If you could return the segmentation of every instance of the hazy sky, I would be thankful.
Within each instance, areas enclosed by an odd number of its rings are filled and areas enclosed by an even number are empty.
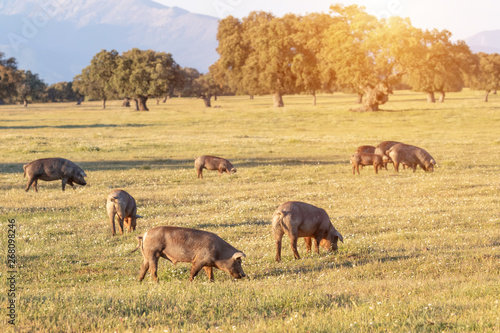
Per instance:
[[[360,0],[356,1],[328,0],[153,0],[168,6],[177,6],[193,12],[222,18],[229,15],[241,18],[247,16],[249,12],[260,10],[267,11],[279,16],[289,13],[304,14],[312,12],[329,12],[329,8],[332,3],[353,4],[366,6],[367,12],[378,17],[386,17],[390,14],[410,18],[412,23],[416,27],[426,29],[438,28],[439,30],[446,29],[452,32],[454,39],[463,39],[482,31],[491,30],[500,30],[500,1],[496,0]]]

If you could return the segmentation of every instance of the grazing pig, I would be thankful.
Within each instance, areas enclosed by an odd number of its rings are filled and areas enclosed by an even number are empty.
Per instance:
[[[386,153],[393,161],[396,172],[399,172],[399,164],[406,165],[412,167],[414,173],[416,171],[416,167],[419,166],[426,172],[432,172],[436,163],[432,156],[426,151],[422,148],[410,145],[400,143],[391,147]]]
[[[361,146],[356,149],[356,153],[369,153],[373,154],[375,151],[376,147],[368,145],[364,145],[362,146]]]
[[[223,158],[212,156],[207,155],[203,155],[195,159],[195,168],[197,171],[198,178],[204,178],[202,173],[204,168],[208,170],[219,170],[219,177],[223,172],[227,172],[228,174],[237,172],[231,163],[227,160]]]
[[[28,176],[28,181],[26,191],[28,191],[32,183],[36,192],[38,192],[37,184],[38,180],[50,181],[62,179],[62,190],[65,191],[65,185],[68,184],[74,188],[75,188],[74,183],[78,184],[83,186],[87,184],[84,177],[87,177],[86,173],[75,163],[66,159],[60,158],[46,158],[33,161],[23,166],[24,172],[24,177]]]
[[[239,279],[246,276],[241,266],[241,258],[247,256],[242,252],[237,250],[214,233],[193,229],[178,227],[160,226],[148,230],[142,237],[138,237],[139,243],[137,247],[133,252],[140,248],[144,259],[140,272],[138,280],[142,281],[149,268],[152,279],[158,283],[157,268],[159,256],[169,260],[174,264],[178,262],[192,262],[189,281],[192,281],[199,271],[203,268],[211,281],[215,281],[212,269],[214,267],[218,268],[228,273],[234,278]]]
[[[289,237],[291,246],[295,259],[301,259],[297,250],[297,241],[299,237],[306,237],[306,246],[310,249],[311,238],[315,239],[315,252],[319,254],[319,245],[330,251],[337,251],[337,243],[339,239],[343,243],[343,237],[335,228],[332,224],[325,210],[303,202],[289,201],[279,206],[273,215],[272,222],[273,233],[276,244],[276,261],[280,263],[281,257],[281,251],[282,237],[286,232]]]
[[[129,232],[136,229],[136,219],[142,217],[136,214],[137,210],[135,199],[129,194],[123,190],[114,190],[108,195],[107,202],[107,211],[109,219],[111,223],[112,231],[112,236],[116,235],[115,228],[115,215],[117,215],[120,229],[120,233],[123,234],[123,230],[124,224]]]
[[[357,172],[359,176],[359,166],[373,165],[375,169],[375,173],[378,174],[378,169],[383,167],[384,159],[385,156],[367,153],[356,153],[351,156],[350,160],[352,165],[353,176]],[[387,156],[385,161],[388,160]]]
[[[386,171],[387,169],[387,163],[392,163],[392,161],[387,154],[386,156],[386,151],[390,149],[393,146],[402,142],[392,141],[384,141],[377,145],[377,146],[374,153],[378,155],[385,156],[387,157],[387,162],[384,162],[384,167]]]

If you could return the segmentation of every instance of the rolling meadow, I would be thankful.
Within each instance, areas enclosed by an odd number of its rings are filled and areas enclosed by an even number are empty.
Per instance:
[[[101,102],[32,104],[25,108],[12,105],[0,106],[0,254],[6,259],[8,219],[16,220],[16,326],[9,325],[6,308],[8,300],[7,268],[0,269],[1,332],[409,332],[500,332],[500,96],[492,95],[488,104],[482,101],[483,93],[468,91],[448,94],[445,103],[427,104],[425,95],[397,90],[380,112],[354,113],[356,96],[337,93],[318,96],[318,105],[313,108],[311,96],[284,96],[285,108],[272,108],[272,96],[261,96],[251,100],[246,96],[219,97],[213,104],[221,108],[205,108],[200,99],[173,98],[164,103],[148,100],[149,113],[121,107],[121,101],[110,101],[102,111]],[[153,284],[148,273],[142,284],[136,280],[142,260],[141,252],[129,253],[137,246],[137,236],[158,225],[184,226],[214,232],[246,255],[242,265],[248,278],[234,280],[226,273],[214,268],[215,282],[210,283],[202,270],[192,283],[188,282],[190,264],[159,260],[159,285]],[[299,239],[300,260],[294,260],[287,236],[283,238],[282,263],[275,263],[275,244],[271,232],[271,216],[279,204],[291,200],[304,201],[325,209],[335,227],[345,237],[337,252],[306,253],[303,239]],[[434,172],[403,170],[396,174],[392,165],[376,174],[370,165],[353,176],[349,158],[359,145],[375,145],[388,139],[423,147],[439,163]],[[38,182],[39,192],[26,191],[22,165],[44,157],[64,157],[77,163],[87,172],[87,186],[61,191],[61,181]],[[139,219],[136,231],[113,237],[106,213],[106,196],[115,188],[125,189],[137,200]],[[232,176],[204,170],[204,179],[197,179],[193,158],[206,154],[226,157],[238,170]]]

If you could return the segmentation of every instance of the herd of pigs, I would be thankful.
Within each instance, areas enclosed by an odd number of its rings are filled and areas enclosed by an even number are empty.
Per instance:
[[[214,281],[213,267],[223,270],[236,279],[246,277],[241,265],[241,258],[247,256],[213,233],[196,229],[168,226],[159,226],[146,231],[143,236],[138,236],[138,245],[132,252],[140,249],[143,259],[138,280],[142,281],[149,269],[153,281],[158,282],[157,269],[159,257],[163,257],[174,264],[178,262],[191,262],[190,280],[191,282],[203,267],[210,281]],[[319,245],[329,251],[336,251],[338,240],[343,241],[343,237],[332,224],[325,210],[307,203],[295,201],[282,203],[275,211],[272,218],[272,229],[276,246],[276,261],[281,262],[282,237],[287,234],[290,239],[290,243],[295,259],[301,259],[297,249],[297,241],[299,237],[305,238],[307,252],[311,250],[313,238],[315,243],[315,252],[319,254]],[[379,168],[387,167],[387,163],[393,163],[397,172],[400,164],[413,168],[414,173],[418,165],[425,171],[432,171],[436,163],[430,154],[421,148],[394,141],[385,141],[377,146],[360,146],[351,157],[354,173],[359,171],[359,166],[373,165],[377,174]],[[74,162],[61,158],[46,158],[33,161],[23,166],[24,176],[28,178],[26,192],[32,185],[38,193],[37,180],[51,181],[61,179],[63,192],[67,183],[74,188],[74,184],[86,185],[86,173]],[[135,199],[124,190],[116,189],[107,196],[107,212],[111,224],[112,236],[116,235],[115,222],[116,214],[120,230],[123,235],[124,226],[130,232],[136,229],[138,215]],[[237,171],[228,160],[219,157],[204,155],[194,159],[198,178],[203,178],[203,169],[219,171],[219,175],[225,172],[229,174]]]

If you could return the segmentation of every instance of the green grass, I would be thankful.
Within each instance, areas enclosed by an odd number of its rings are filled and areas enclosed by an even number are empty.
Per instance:
[[[500,99],[493,95],[489,103],[482,102],[482,93],[466,91],[449,95],[445,103],[427,104],[424,95],[398,90],[380,112],[364,113],[351,112],[356,96],[339,94],[319,96],[316,108],[310,96],[285,96],[286,108],[271,108],[272,97],[221,97],[213,104],[222,108],[206,109],[200,99],[170,99],[165,105],[149,101],[150,112],[137,112],[120,107],[121,101],[109,102],[107,110],[100,110],[100,102],[73,104],[42,104],[0,107],[0,252],[5,259],[7,250],[7,219],[17,219],[17,331],[22,332],[200,332],[344,332],[348,331],[431,332],[494,332],[500,330]],[[203,272],[192,283],[188,283],[190,264],[159,261],[159,286],[152,283],[148,274],[142,284],[136,280],[142,260],[140,253],[129,253],[137,244],[135,237],[157,225],[187,226],[214,232],[248,255],[242,265],[249,278],[234,281],[223,271],[215,270],[215,283],[209,283]],[[305,201],[325,209],[345,239],[336,253],[307,254],[302,240],[298,243],[302,260],[295,260],[285,237],[281,263],[274,263],[275,248],[270,225],[272,213],[279,204],[289,200]],[[375,145],[385,140],[396,140],[423,147],[439,162],[434,173],[403,171],[396,175],[392,167],[375,175],[372,167],[364,167],[360,176],[353,176],[349,158],[359,145]],[[61,182],[39,182],[39,193],[24,191],[22,164],[43,157],[65,157],[78,163],[87,173],[88,186],[61,191]],[[105,208],[106,195],[114,188],[124,188],[137,199],[139,219],[137,232],[112,238]],[[204,153],[227,157],[239,171],[231,176],[205,171],[203,180],[197,180],[193,160]],[[2,269],[0,279],[1,329],[15,330],[6,321],[7,296],[6,269]]]

